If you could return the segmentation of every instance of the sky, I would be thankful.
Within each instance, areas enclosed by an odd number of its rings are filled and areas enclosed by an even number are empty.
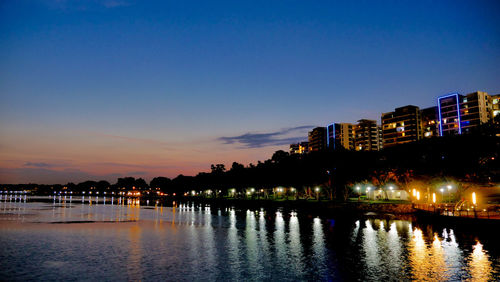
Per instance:
[[[290,143],[306,140],[309,129],[335,122],[354,122],[363,118],[380,120],[381,113],[409,104],[424,108],[436,105],[436,96],[456,91],[466,94],[478,90],[498,95],[500,90],[500,1],[492,1],[166,1],[104,0],[83,1],[55,0],[8,1],[0,0],[0,183],[62,183],[104,179],[114,183],[118,177],[131,176],[149,179],[158,176],[194,175],[210,169],[210,164],[223,163],[229,166],[234,161],[247,165],[270,158],[277,149],[287,151]]]

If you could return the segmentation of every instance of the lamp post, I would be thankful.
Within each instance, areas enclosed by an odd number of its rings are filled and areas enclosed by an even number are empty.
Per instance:
[[[474,192],[472,192],[472,199],[473,207],[474,217],[477,218],[476,207],[476,193]]]
[[[318,187],[316,187],[315,190],[317,198],[318,202],[319,200],[319,194],[320,188]]]
[[[443,196],[444,189],[442,188],[440,188],[440,191],[442,195],[441,200],[443,203],[444,201],[444,194]]]

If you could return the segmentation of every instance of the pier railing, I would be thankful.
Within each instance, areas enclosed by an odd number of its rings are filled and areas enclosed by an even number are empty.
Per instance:
[[[475,207],[477,206],[468,207],[464,205],[450,203],[444,204],[433,204],[415,203],[413,205],[414,209],[434,213],[437,215],[455,217],[481,218],[490,219],[500,219],[500,205],[492,205],[487,207],[481,208]]]

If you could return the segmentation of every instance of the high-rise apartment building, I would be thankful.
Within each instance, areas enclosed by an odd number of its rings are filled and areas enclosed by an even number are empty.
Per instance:
[[[376,151],[382,149],[382,143],[380,131],[381,131],[375,120],[360,119],[354,127],[354,142],[355,150],[360,151]]]
[[[304,154],[308,152],[309,150],[308,142],[299,142],[301,143],[291,144],[290,145],[290,153],[291,155],[296,154]]]
[[[383,113],[381,118],[383,143],[384,147],[389,147],[397,145],[416,141],[422,139],[422,127],[419,107],[411,105],[408,106],[397,108],[393,112]]]
[[[318,151],[322,151],[326,149],[326,127],[317,127],[310,131],[308,135],[309,151],[311,152]]]
[[[354,149],[354,138],[353,125],[348,123],[333,123],[328,125],[326,134],[327,138],[327,148],[335,150],[342,148],[349,150]]]
[[[491,116],[493,119],[497,117],[500,113],[500,94],[495,95],[491,96]]]
[[[458,93],[452,93],[438,97],[438,115],[440,136],[468,133],[476,127],[489,121],[492,117],[492,97],[484,92],[478,91],[466,95],[462,95]]]
[[[430,107],[428,108],[422,109],[420,113],[421,119],[423,137],[426,138],[430,138],[434,137],[439,136],[439,129],[438,112],[438,108],[436,107]]]

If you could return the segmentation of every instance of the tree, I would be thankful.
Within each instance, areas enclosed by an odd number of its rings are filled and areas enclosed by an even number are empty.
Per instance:
[[[223,164],[212,164],[211,167],[211,172],[214,174],[221,174],[225,172],[226,170],[225,165]]]
[[[152,179],[150,183],[150,187],[153,189],[159,188],[161,191],[165,192],[170,188],[171,184],[171,179],[170,179],[166,177],[156,177]]]

